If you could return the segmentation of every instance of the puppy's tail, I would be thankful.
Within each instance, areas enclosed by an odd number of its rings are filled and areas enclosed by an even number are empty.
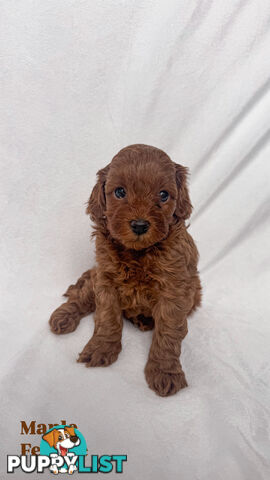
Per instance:
[[[93,278],[95,274],[95,269],[92,269],[85,272],[74,285],[70,285],[64,295],[69,299],[55,310],[51,316],[49,321],[50,327],[53,333],[58,334],[70,333],[76,329],[81,319],[86,315],[95,311],[95,295],[93,289]]]

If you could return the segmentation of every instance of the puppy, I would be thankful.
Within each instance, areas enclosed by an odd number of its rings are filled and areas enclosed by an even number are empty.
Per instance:
[[[57,450],[58,454],[51,454],[51,457],[55,457],[62,456],[62,457],[69,456],[74,456],[74,452],[68,452],[68,450],[80,444],[80,440],[77,436],[73,427],[65,427],[62,429],[54,429],[47,433],[42,437],[49,445]],[[52,465],[50,469],[54,474],[63,473],[67,473],[67,468],[63,467],[59,470],[56,465]],[[68,474],[73,474],[77,469],[76,465],[71,464],[68,469]]]
[[[197,269],[198,253],[193,240],[186,230],[185,221],[190,217],[192,209],[187,186],[187,168],[173,162],[166,153],[155,147],[137,144],[129,146],[121,150],[106,167],[98,171],[98,180],[92,191],[87,208],[95,229],[97,266],[83,274],[76,284],[69,287],[66,293],[68,300],[53,313],[50,319],[51,330],[57,334],[67,333],[75,330],[81,318],[95,310],[95,327],[93,336],[85,346],[78,359],[89,367],[106,366],[116,361],[121,349],[121,337],[124,317],[134,323],[142,330],[154,329],[151,348],[145,370],[145,376],[149,387],[162,396],[172,395],[187,385],[186,379],[179,360],[182,339],[187,335],[187,317],[201,302],[201,286]]]

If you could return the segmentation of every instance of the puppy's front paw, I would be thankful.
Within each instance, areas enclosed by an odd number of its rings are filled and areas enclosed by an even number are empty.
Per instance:
[[[68,470],[68,474],[73,474],[77,469],[76,465],[70,465],[69,469]]]
[[[88,343],[80,354],[77,361],[81,363],[85,363],[87,367],[91,367],[102,366],[104,367],[109,365],[116,361],[121,350],[121,342],[104,342],[104,340],[101,340],[94,337]]]
[[[159,364],[151,360],[149,360],[146,365],[145,370],[145,376],[148,384],[151,389],[155,391],[158,395],[163,396],[168,396],[172,395],[176,393],[181,389],[187,386],[185,375],[180,365],[171,373],[167,371],[162,370],[162,363]]]
[[[59,472],[59,471],[56,465],[52,465],[50,468],[50,470],[53,474],[57,475]]]
[[[76,305],[68,302],[63,304],[55,310],[51,316],[49,322],[52,333],[59,334],[69,333],[75,330],[80,322],[81,316]]]

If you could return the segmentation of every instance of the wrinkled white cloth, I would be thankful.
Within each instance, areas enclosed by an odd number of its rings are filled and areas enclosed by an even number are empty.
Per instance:
[[[269,29],[270,5],[266,0],[212,0],[121,1],[45,0],[29,1],[1,0],[0,38],[1,74],[0,128],[1,132],[1,365],[1,479],[12,478],[6,474],[6,454],[20,454],[20,443],[39,444],[39,435],[20,435],[20,420],[42,423],[75,422],[86,439],[89,454],[128,454],[122,477],[128,479],[267,480],[270,476],[269,414],[270,408],[269,341],[269,257],[270,113],[270,33]],[[142,333],[129,324],[124,325],[123,350],[115,364],[107,368],[87,369],[75,359],[93,332],[93,316],[83,319],[76,332],[62,337],[54,336],[49,330],[47,321],[52,311],[63,301],[60,294],[94,263],[94,244],[89,242],[90,222],[84,213],[85,203],[95,182],[96,171],[107,164],[119,149],[131,143],[146,143],[162,148],[177,162],[189,167],[191,196],[194,207],[190,230],[200,250],[200,268],[204,292],[203,307],[189,319],[189,333],[183,343],[182,363],[190,387],[170,398],[159,398],[146,385],[143,372],[151,341],[152,332]],[[14,476],[26,478],[18,469]]]

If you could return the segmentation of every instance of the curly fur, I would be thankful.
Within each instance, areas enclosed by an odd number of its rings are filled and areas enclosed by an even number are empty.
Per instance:
[[[149,387],[162,396],[171,395],[187,385],[184,373],[180,363],[181,343],[187,332],[187,317],[201,302],[201,286],[197,269],[198,253],[193,240],[187,231],[185,220],[189,218],[192,210],[187,184],[187,169],[171,161],[167,154],[160,149],[144,145],[132,145],[123,149],[115,156],[110,164],[98,172],[98,181],[94,187],[87,206],[87,211],[94,223],[95,230],[97,266],[83,274],[76,284],[69,287],[66,293],[68,300],[53,313],[50,319],[50,325],[53,332],[59,334],[71,332],[76,329],[82,317],[96,310],[94,334],[79,355],[78,361],[90,366],[107,366],[116,360],[121,350],[121,341],[123,322],[123,317],[130,320],[142,330],[154,329],[153,337],[148,359],[145,369],[145,376]],[[139,236],[133,233],[129,222],[142,217],[151,224],[147,232]],[[120,199],[115,196],[115,189],[120,186],[126,189],[126,197]],[[169,192],[169,199],[162,204],[159,195],[161,189]]]

